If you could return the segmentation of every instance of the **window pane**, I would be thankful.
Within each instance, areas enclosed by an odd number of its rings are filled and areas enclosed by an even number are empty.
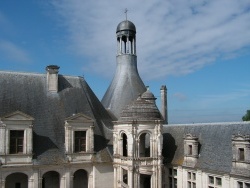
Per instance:
[[[172,175],[172,169],[170,167],[169,171],[169,175]]]
[[[177,188],[177,180],[178,179],[174,178],[174,188]]]
[[[75,152],[87,151],[86,150],[86,131],[75,131]]]
[[[127,170],[123,169],[122,168],[123,177],[123,181],[126,185],[128,182],[128,175]]]
[[[222,185],[222,181],[221,178],[216,178],[216,185]]]
[[[188,172],[188,178],[190,181],[191,177],[191,172]]]
[[[250,188],[250,183],[245,183],[245,188]]]
[[[209,184],[214,184],[214,177],[210,176],[209,177]]]
[[[192,145],[188,145],[188,155],[192,155]]]
[[[245,159],[244,152],[244,148],[239,148],[239,160],[244,161]]]
[[[188,182],[188,188],[191,188],[191,182]]]
[[[174,176],[177,176],[177,171],[178,170],[174,169]]]
[[[172,179],[173,178],[169,177],[169,188],[172,188],[173,182],[172,183]]]
[[[196,180],[196,175],[197,174],[193,173],[193,180]]]
[[[238,182],[238,188],[243,188],[243,182]]]
[[[24,131],[22,130],[10,130],[10,146],[9,144],[10,150],[10,154],[23,153],[23,145],[24,135]]]
[[[196,183],[193,183],[193,188],[196,188]]]

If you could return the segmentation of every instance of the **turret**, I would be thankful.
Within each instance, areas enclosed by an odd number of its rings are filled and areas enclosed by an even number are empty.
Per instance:
[[[114,114],[117,119],[119,118],[123,108],[128,104],[134,100],[141,94],[147,90],[139,75],[137,67],[136,44],[136,27],[131,21],[125,20],[118,24],[116,32],[117,46],[117,55],[116,60],[117,64],[116,71],[115,75],[111,83],[102,100],[102,104]]]

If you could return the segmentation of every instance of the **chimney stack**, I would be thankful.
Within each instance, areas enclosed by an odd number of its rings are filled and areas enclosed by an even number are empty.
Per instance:
[[[161,93],[161,113],[163,117],[166,124],[168,124],[168,116],[167,101],[167,90],[166,85],[162,85],[160,89]]]
[[[46,67],[47,75],[47,85],[48,91],[56,93],[58,92],[58,75],[59,69],[60,67],[56,65],[50,65]]]

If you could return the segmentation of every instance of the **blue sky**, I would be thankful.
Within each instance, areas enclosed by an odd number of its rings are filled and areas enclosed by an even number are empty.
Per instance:
[[[183,123],[240,121],[242,117],[250,107],[250,4],[250,0],[171,0],[165,1],[157,0],[153,1],[133,0],[122,1],[112,0],[103,1],[61,0],[9,0],[0,2],[0,70],[45,73],[45,66],[52,64],[60,65],[60,73],[67,75],[84,76],[96,95],[101,99],[113,77],[116,65],[116,38],[115,33],[117,24],[125,19],[124,8],[128,8],[128,18],[136,25],[137,33],[137,46],[138,68],[145,85],[149,85],[152,92],[159,97],[161,85],[166,85],[168,90],[169,123]],[[157,105],[161,106],[158,98]]]

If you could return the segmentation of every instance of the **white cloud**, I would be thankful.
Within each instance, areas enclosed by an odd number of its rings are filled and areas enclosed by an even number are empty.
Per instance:
[[[119,22],[126,18],[122,11],[128,7],[128,19],[135,23],[137,30],[137,41],[138,63],[141,75],[147,75],[147,79],[151,79],[163,77],[170,75],[181,75],[191,73],[213,62],[218,58],[230,57],[230,54],[241,55],[238,52],[242,49],[250,46],[250,0],[212,0],[208,1],[194,0],[145,1],[141,0],[133,1],[132,0],[124,1],[108,0],[110,1],[87,1],[75,0],[69,1],[64,0],[60,1],[53,1],[53,5],[61,19],[61,23],[69,32],[70,49],[80,56],[88,56],[92,60],[83,63],[86,69],[90,69],[102,74],[113,76],[110,72],[115,68],[116,43],[115,36],[115,29]],[[149,74],[153,72],[157,72],[157,74]]]
[[[180,101],[186,101],[187,100],[187,96],[185,94],[178,92],[177,92],[173,94],[173,97]]]
[[[11,60],[16,61],[22,63],[30,63],[31,61],[31,59],[27,52],[23,49],[15,44],[11,42],[3,40],[0,40],[0,52],[1,56],[2,56]]]
[[[239,105],[248,105],[246,104],[241,104],[241,100],[245,98],[249,98],[250,96],[250,89],[249,85],[245,85],[245,88],[244,86],[240,89],[236,89],[232,91],[227,93],[203,95],[201,96],[196,96],[196,105],[200,107],[200,108],[204,108],[204,109],[213,107],[216,108],[222,108],[226,109],[228,104],[229,105],[231,106],[233,103],[237,103]],[[231,110],[234,111],[234,109]]]

